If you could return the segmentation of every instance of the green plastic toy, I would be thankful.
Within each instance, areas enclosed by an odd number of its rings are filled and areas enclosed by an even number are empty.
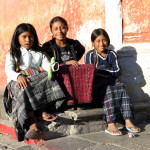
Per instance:
[[[55,58],[53,57],[52,56],[51,60],[48,72],[48,79],[51,80],[52,76],[52,64],[56,63],[55,62]]]

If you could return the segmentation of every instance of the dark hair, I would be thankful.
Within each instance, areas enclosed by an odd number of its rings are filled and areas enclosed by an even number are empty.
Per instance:
[[[64,24],[67,28],[68,31],[68,26],[67,21],[63,18],[59,16],[57,16],[53,18],[50,22],[50,30],[52,30],[52,27],[53,23],[58,22],[56,21],[61,21],[63,24],[64,22]]]
[[[34,51],[38,51],[39,47],[39,44],[37,34],[35,29],[31,24],[25,23],[21,23],[23,24],[19,24],[16,28],[13,35],[11,43],[11,46],[10,51],[13,53],[11,53],[14,59],[14,56],[16,56],[18,64],[19,62],[20,64],[20,57],[21,53],[20,48],[21,46],[18,39],[19,35],[24,32],[31,32],[29,33],[33,34],[34,38],[34,42],[32,48]]]
[[[107,32],[103,29],[101,28],[100,28],[93,30],[93,31],[91,35],[91,41],[94,42],[96,38],[100,35],[104,35],[106,38],[108,42],[108,47],[110,43],[110,39]]]

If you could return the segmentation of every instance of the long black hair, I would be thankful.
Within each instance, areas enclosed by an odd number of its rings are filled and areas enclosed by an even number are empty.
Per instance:
[[[63,18],[59,16],[57,16],[53,18],[50,22],[50,29],[52,32],[52,27],[53,23],[58,22],[56,21],[61,21],[63,24],[64,22],[64,24],[67,28],[68,31],[68,26],[67,21]]]
[[[101,35],[105,35],[103,36],[106,37],[108,43],[108,47],[110,43],[110,39],[108,34],[104,29],[100,28],[99,28],[94,30],[93,31],[91,35],[91,41],[94,42],[97,37]]]
[[[39,51],[39,44],[37,34],[35,29],[31,24],[27,23],[21,23],[23,24],[19,24],[16,28],[13,34],[13,37],[12,38],[10,50],[13,58],[16,57],[17,59],[17,63],[20,63],[20,59],[21,53],[20,48],[21,46],[19,42],[19,38],[18,40],[20,34],[24,32],[30,32],[34,37],[34,42],[31,48],[33,49],[31,50],[38,51]]]
[[[109,47],[110,43],[110,39],[108,34],[104,29],[100,28],[93,30],[93,31],[91,35],[91,41],[94,42],[97,37],[101,35],[105,35],[103,36],[107,39],[108,45]],[[94,65],[96,65],[98,60],[96,50],[94,50],[93,55],[94,61]]]

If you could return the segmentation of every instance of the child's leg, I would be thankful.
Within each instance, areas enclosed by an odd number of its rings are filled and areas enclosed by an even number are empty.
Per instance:
[[[127,92],[124,86],[122,86],[120,87],[121,97],[121,109],[122,115],[125,121],[127,118],[128,120],[132,119],[134,114],[133,113],[133,106],[130,98],[129,97]]]
[[[123,85],[121,91],[122,89],[121,107],[122,109],[122,114],[125,121],[125,124],[126,128],[130,128],[134,131],[140,131],[140,128],[134,127],[136,126],[132,123],[131,119],[133,118],[133,106],[131,102],[131,99],[130,99],[126,90],[124,86]]]
[[[29,130],[35,129],[33,130],[37,131],[40,131],[37,126],[37,119],[33,112],[30,112],[29,115],[29,123],[30,121],[29,125],[30,123]]]
[[[104,107],[105,119],[107,123],[111,123],[116,122],[116,116],[115,112],[116,114],[115,107],[113,90],[111,88],[107,88],[106,93],[104,100]]]
[[[29,115],[29,129],[26,133],[26,137],[30,139],[43,139],[45,136],[45,134],[38,128],[37,123],[37,119],[35,115],[34,116],[34,112],[30,112]]]
[[[108,125],[107,130],[111,132],[113,134],[120,134],[121,136],[122,132],[117,129],[119,128],[117,128],[115,123],[117,120],[117,116],[121,115],[120,114],[120,107],[117,105],[119,105],[118,100],[119,102],[120,98],[117,94],[116,88],[114,88],[110,86],[108,86],[106,92],[106,94],[104,100],[104,105],[105,119]]]
[[[107,130],[111,132],[113,134],[122,134],[122,132],[117,129],[119,128],[117,128],[115,123],[114,122],[115,119],[114,108],[111,104],[111,107],[109,101],[105,96],[104,108],[105,116],[106,121],[108,126],[107,125]]]

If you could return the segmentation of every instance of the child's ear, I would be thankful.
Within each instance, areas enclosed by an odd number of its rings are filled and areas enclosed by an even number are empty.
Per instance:
[[[94,42],[92,42],[92,46],[94,47]]]
[[[94,48],[94,43],[92,41],[92,48]]]

